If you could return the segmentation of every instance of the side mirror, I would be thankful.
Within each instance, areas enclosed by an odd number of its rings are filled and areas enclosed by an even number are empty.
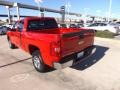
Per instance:
[[[20,32],[22,32],[22,28],[18,27],[17,26],[17,30]]]
[[[16,31],[16,29],[9,29],[9,31]]]

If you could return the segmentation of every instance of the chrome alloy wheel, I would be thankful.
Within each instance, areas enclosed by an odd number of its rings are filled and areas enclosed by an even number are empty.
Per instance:
[[[34,66],[38,69],[39,69],[41,65],[40,58],[38,56],[34,56],[33,58]]]

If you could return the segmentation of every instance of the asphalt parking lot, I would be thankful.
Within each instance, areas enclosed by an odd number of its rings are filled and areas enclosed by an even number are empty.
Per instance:
[[[0,90],[47,90],[120,90],[120,41],[118,40],[114,40],[98,38],[95,39],[95,44],[97,48],[96,53],[92,55],[92,56],[81,63],[72,67],[68,67],[64,69],[60,70],[55,70],[44,73],[40,73],[35,70],[32,64],[31,57],[31,56],[27,54],[23,51],[19,49],[15,49],[13,50],[9,49],[8,44],[6,38],[6,36],[0,36]]]

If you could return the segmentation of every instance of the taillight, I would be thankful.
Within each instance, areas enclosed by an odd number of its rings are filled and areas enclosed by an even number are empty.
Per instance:
[[[54,56],[60,56],[60,42],[51,42],[50,49],[50,54]]]

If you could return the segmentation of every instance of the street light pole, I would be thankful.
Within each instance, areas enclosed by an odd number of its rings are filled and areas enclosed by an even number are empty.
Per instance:
[[[66,2],[65,6],[67,10],[67,17],[69,20],[69,15],[71,4],[66,0]]]
[[[40,10],[41,12],[40,7],[40,3],[42,3],[42,0],[35,0],[36,4],[37,2],[39,12],[39,16],[41,16]]]
[[[19,21],[20,18],[20,14],[19,7],[19,3],[15,2],[17,3],[14,3],[14,5],[17,9],[17,17]]]
[[[40,9],[40,2],[37,3],[39,11],[39,16],[41,16]]]
[[[8,6],[6,6],[8,14],[8,19],[9,25],[11,23],[10,14],[10,7]]]
[[[89,8],[84,8],[84,25],[86,26],[87,21],[87,17]]]
[[[15,18],[14,17],[14,12],[11,8],[10,11],[12,18],[12,22],[13,22]]]
[[[67,10],[67,14],[69,15],[71,5],[68,1],[65,6],[66,6]]]
[[[112,4],[112,0],[109,1],[109,5],[108,16],[108,24],[110,22],[111,12]]]

